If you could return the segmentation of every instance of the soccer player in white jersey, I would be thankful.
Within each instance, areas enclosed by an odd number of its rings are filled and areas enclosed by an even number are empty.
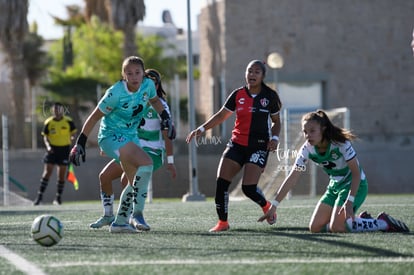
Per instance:
[[[137,232],[136,228],[130,225],[129,218],[129,210],[137,195],[138,190],[146,187],[152,175],[153,165],[152,160],[140,145],[136,130],[149,103],[154,107],[156,111],[160,114],[162,129],[168,130],[168,137],[172,139],[175,135],[169,115],[163,106],[157,95],[153,81],[145,76],[144,62],[140,57],[130,56],[123,61],[121,73],[123,78],[108,89],[96,107],[86,120],[78,137],[76,144],[71,151],[69,159],[75,165],[80,166],[80,157],[84,162],[86,157],[85,147],[88,136],[97,122],[101,119],[98,137],[98,143],[102,151],[108,156],[120,162],[123,171],[128,179],[128,183],[122,192],[116,217],[110,228],[111,233],[133,233]]]
[[[351,142],[357,137],[348,130],[333,125],[325,112],[320,110],[303,115],[302,121],[302,130],[306,140],[302,147],[293,167],[289,174],[280,187],[270,209],[257,221],[262,221],[275,213],[278,205],[297,182],[301,174],[305,170],[308,160],[312,160],[329,175],[330,180],[325,192],[319,201],[313,213],[309,226],[310,231],[314,233],[325,232],[364,232],[373,231],[396,232],[409,232],[408,227],[402,222],[393,218],[384,212],[380,213],[375,220],[365,211],[355,218],[355,213],[360,207],[366,198],[368,190],[367,180],[357,158]]]
[[[173,149],[173,142],[168,137],[167,131],[162,131],[159,117],[155,109],[150,106],[145,112],[141,123],[138,128],[138,136],[140,140],[140,145],[151,158],[153,162],[153,171],[158,170],[164,163],[165,153],[167,156],[167,169],[173,179],[176,177],[176,169],[174,164]],[[117,161],[111,160],[103,169],[99,175],[101,196],[101,200],[103,208],[103,215],[95,222],[90,224],[90,228],[99,228],[111,224],[115,218],[113,211],[114,195],[112,185],[112,181],[122,176],[123,172],[121,167]],[[131,224],[139,231],[146,231],[150,230],[150,226],[146,222],[144,218],[143,213],[145,202],[147,196],[148,186],[144,186],[144,188],[139,189],[134,205],[135,213],[135,219],[130,219]],[[166,101],[166,93],[162,86],[160,73],[154,69],[147,69],[145,72],[147,77],[153,80],[157,91],[157,95],[160,99],[166,111],[170,114],[169,107]],[[121,181],[123,186],[127,185],[126,177],[122,177]]]

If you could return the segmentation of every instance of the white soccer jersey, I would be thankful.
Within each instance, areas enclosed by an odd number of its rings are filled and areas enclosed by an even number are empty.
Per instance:
[[[144,125],[138,128],[138,136],[140,140],[141,147],[148,147],[154,149],[165,149],[165,143],[162,134],[160,123],[161,121],[159,116],[155,109],[150,105],[146,113],[142,116],[145,121]],[[164,108],[171,117],[170,111],[168,105],[164,99],[160,98],[160,100]]]

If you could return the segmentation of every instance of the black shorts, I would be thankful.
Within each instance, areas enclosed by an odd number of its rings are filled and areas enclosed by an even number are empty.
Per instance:
[[[68,160],[70,151],[70,147],[69,145],[67,146],[52,146],[52,148],[53,152],[49,153],[48,151],[43,158],[43,162],[46,164],[66,165],[68,165],[69,161]]]
[[[263,168],[265,167],[267,162],[268,156],[268,150],[264,147],[254,147],[243,146],[239,144],[229,141],[225,150],[223,153],[222,157],[230,159],[238,163],[242,166],[247,163],[251,163]]]

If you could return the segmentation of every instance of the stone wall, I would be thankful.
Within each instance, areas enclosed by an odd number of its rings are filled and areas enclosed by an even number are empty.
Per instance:
[[[206,111],[206,118],[216,111],[217,97],[210,100],[212,94],[216,96],[218,84],[212,85],[211,81],[225,74],[225,89],[228,95],[234,88],[244,85],[244,73],[247,63],[253,59],[266,59],[269,54],[275,51],[284,57],[284,65],[278,74],[279,82],[297,83],[309,81],[317,81],[323,84],[323,108],[328,109],[340,107],[349,107],[351,116],[350,127],[361,139],[355,143],[371,184],[371,191],[382,192],[394,192],[396,185],[405,187],[399,190],[406,192],[413,192],[414,173],[410,169],[408,156],[414,154],[414,110],[411,105],[414,100],[414,61],[410,44],[412,38],[414,1],[396,0],[357,1],[323,0],[308,1],[302,0],[263,0],[259,1],[237,0],[225,0],[221,1],[211,1],[211,5],[203,9],[199,17],[200,45],[201,90],[207,99],[202,109]],[[232,128],[229,122],[228,129]]]

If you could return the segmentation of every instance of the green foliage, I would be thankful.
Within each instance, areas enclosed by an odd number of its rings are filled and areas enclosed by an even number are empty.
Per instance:
[[[121,78],[121,64],[123,59],[122,54],[123,40],[123,36],[122,32],[113,30],[108,24],[102,23],[95,17],[93,17],[89,24],[85,24],[76,29],[73,36],[74,62],[74,66],[85,76],[97,79],[101,82],[109,84],[115,82]]]
[[[74,32],[72,41],[74,57],[73,64],[64,71],[60,70],[63,66],[63,39],[54,43],[51,48],[51,55],[54,61],[53,67],[49,71],[52,84],[58,87],[59,85],[53,82],[60,81],[65,77],[72,78],[80,78],[94,80],[98,83],[105,83],[108,85],[120,79],[120,64],[122,61],[122,46],[123,36],[121,32],[113,30],[109,25],[100,23],[101,22],[94,17],[90,24],[84,24],[77,28]],[[60,91],[53,91],[58,93]]]
[[[23,60],[26,71],[29,81],[30,85],[33,86],[44,76],[47,70],[47,67],[51,64],[51,60],[48,56],[46,52],[41,49],[44,43],[43,38],[37,34],[36,30],[33,32],[29,32],[25,38],[23,46],[23,54],[24,58]]]
[[[176,71],[176,67],[177,61],[172,57],[164,57],[164,50],[174,50],[174,46],[168,43],[163,37],[154,35],[144,37],[139,34],[136,39],[136,43],[138,46],[138,54],[144,59],[146,68],[155,68],[162,74],[163,78],[167,80],[171,79]]]

